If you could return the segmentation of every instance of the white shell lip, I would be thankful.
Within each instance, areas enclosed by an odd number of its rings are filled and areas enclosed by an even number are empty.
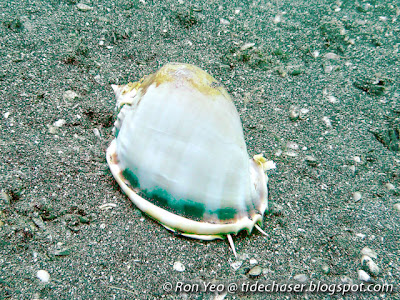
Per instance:
[[[174,231],[178,231],[181,235],[196,239],[207,240],[222,239],[229,234],[236,234],[245,228],[250,234],[255,224],[262,222],[263,215],[268,206],[265,202],[260,209],[260,214],[256,214],[252,220],[247,217],[239,219],[234,223],[228,224],[215,224],[196,221],[177,215],[155,205],[137,194],[129,185],[127,181],[122,174],[123,170],[119,167],[116,149],[116,138],[111,143],[107,150],[106,157],[109,167],[114,177],[124,192],[139,209],[160,223],[169,230]],[[258,178],[261,178],[259,188],[265,189],[263,192],[267,193],[266,185],[267,179],[263,171],[262,167],[259,167]],[[267,194],[263,194],[262,197],[267,200]]]

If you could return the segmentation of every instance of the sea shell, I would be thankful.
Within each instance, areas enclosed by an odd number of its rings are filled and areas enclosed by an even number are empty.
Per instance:
[[[244,229],[249,233],[261,222],[267,206],[267,177],[264,173],[267,162],[261,154],[249,159],[238,113],[229,95],[219,82],[200,68],[187,64],[171,63],[164,66],[155,73],[145,77],[138,82],[113,87],[116,95],[118,115],[115,125],[115,138],[111,143],[107,151],[107,161],[113,175],[123,190],[138,208],[169,229],[189,237],[207,240],[228,237]]]

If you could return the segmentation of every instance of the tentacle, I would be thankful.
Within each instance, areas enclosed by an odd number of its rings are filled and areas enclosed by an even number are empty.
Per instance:
[[[227,234],[227,237],[231,248],[235,256],[235,258],[237,258],[237,254],[235,248],[235,246],[231,235],[229,234]]]
[[[267,236],[269,236],[265,231],[261,229],[261,227],[256,224],[254,225],[256,229],[264,235]]]

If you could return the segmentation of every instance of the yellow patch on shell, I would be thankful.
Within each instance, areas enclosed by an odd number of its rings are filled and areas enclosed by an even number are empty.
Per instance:
[[[124,95],[132,91],[133,89],[138,90],[138,89],[141,85],[141,81],[144,79],[141,80],[136,82],[130,82],[127,84],[122,87],[124,87],[121,93],[121,95]]]
[[[269,160],[268,160],[261,154],[257,154],[259,155],[254,155],[253,158],[256,163],[262,167],[264,171],[270,170],[271,169],[275,169],[276,167],[275,163],[273,161]]]
[[[136,88],[141,90],[140,91],[143,96],[146,92],[148,87],[155,84],[157,88],[160,84],[171,82],[176,82],[178,85],[180,81],[188,82],[194,90],[198,91],[207,96],[213,96],[223,94],[224,97],[231,100],[230,96],[217,80],[209,74],[196,66],[188,64],[183,64],[171,63],[164,66],[155,73],[147,76],[140,82],[135,82],[141,86]]]

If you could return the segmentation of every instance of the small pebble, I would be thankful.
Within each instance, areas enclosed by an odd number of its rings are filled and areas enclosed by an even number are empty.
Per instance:
[[[355,235],[360,238],[363,239],[367,236],[366,235],[362,233],[356,233]]]
[[[282,68],[279,68],[277,71],[280,77],[281,76],[283,78],[285,78],[287,76],[287,72]]]
[[[32,216],[31,219],[36,226],[41,229],[44,230],[46,229],[46,226],[42,219],[39,215],[35,216]]]
[[[354,192],[353,195],[353,200],[356,202],[360,200],[361,200],[362,196],[362,195],[361,193],[357,191],[358,192]]]
[[[255,43],[247,43],[243,45],[240,49],[240,51],[244,51],[248,49],[253,47],[254,45],[255,47]]]
[[[251,264],[249,265],[254,265],[258,263],[259,262],[255,259],[250,259],[249,263]]]
[[[393,206],[396,211],[400,212],[400,203],[395,203],[397,204],[393,204],[395,205]]]
[[[3,116],[5,119],[9,119],[8,118],[10,114],[10,112],[7,112],[3,114]]]
[[[327,127],[332,127],[332,125],[331,121],[328,117],[324,116],[322,119],[322,120],[325,124]]]
[[[370,281],[371,278],[370,275],[363,270],[358,270],[358,279],[362,281],[366,282]]]
[[[256,277],[260,275],[262,272],[262,270],[260,266],[256,266],[252,268],[248,273],[248,275],[252,277]]]
[[[370,257],[371,258],[376,259],[377,257],[377,253],[373,250],[368,247],[364,247],[361,251],[361,255],[365,255]]]
[[[303,283],[307,282],[308,278],[306,274],[298,274],[294,276],[294,279],[299,282]]]
[[[297,107],[291,107],[289,110],[289,116],[290,120],[295,121],[299,119],[300,115],[300,113]]]
[[[76,6],[78,10],[82,11],[84,12],[89,11],[93,9],[94,8],[83,3],[78,3]]]
[[[329,274],[330,273],[330,269],[328,265],[322,265],[322,267],[321,268],[324,274]]]
[[[233,269],[236,270],[240,268],[241,267],[243,262],[241,261],[236,261],[230,264]]]
[[[11,199],[9,195],[5,192],[2,189],[0,192],[0,200],[2,200],[2,202],[7,205],[11,204]],[[2,203],[0,202],[2,204],[4,204]]]
[[[273,23],[276,24],[280,23],[282,19],[280,14],[279,14],[275,16],[273,20]]]
[[[327,97],[328,102],[329,102],[333,104],[334,104],[339,102],[338,98],[334,97],[336,96],[330,95]]]
[[[303,120],[307,118],[307,114],[309,113],[309,109],[305,108],[301,108],[300,110],[299,119]]]
[[[305,158],[305,160],[309,166],[316,167],[318,165],[318,161],[317,160],[314,156],[308,155],[306,155]]]
[[[63,99],[66,101],[72,102],[73,101],[77,98],[79,98],[79,96],[76,92],[71,90],[66,90],[68,91],[65,91],[63,95]]]
[[[287,144],[287,148],[289,149],[298,150],[299,148],[298,144],[294,142],[288,142]]]
[[[174,263],[173,268],[175,270],[179,272],[181,272],[185,271],[185,266],[180,262],[178,261]]]
[[[36,275],[42,282],[47,283],[50,281],[50,275],[47,271],[43,270],[39,270]]]
[[[93,131],[94,135],[99,138],[102,137],[100,135],[100,131],[96,128],[94,128]]]
[[[55,127],[63,127],[61,126],[65,125],[66,121],[64,119],[60,119],[56,121],[53,123],[54,128]]]
[[[353,159],[356,163],[360,163],[361,162],[361,158],[358,156],[354,156]]]
[[[107,210],[112,209],[118,206],[116,205],[118,204],[112,203],[107,203],[100,205],[98,208],[102,210]]]
[[[223,25],[230,25],[230,22],[227,20],[223,18],[220,18],[220,24]]]
[[[386,183],[385,186],[386,189],[389,190],[394,190],[395,188],[395,186],[394,185],[390,183]]]
[[[266,161],[264,164],[263,162],[263,167],[265,171],[269,170],[276,169],[276,163],[274,162],[275,161],[270,160]]]
[[[379,275],[380,271],[379,267],[376,264],[369,256],[365,255],[363,255],[361,259],[361,263],[364,268],[372,275],[376,276]]]
[[[316,50],[312,52],[312,56],[315,58],[317,58],[320,54],[321,53],[317,50]]]
[[[332,59],[335,60],[340,59],[340,56],[332,52],[330,52],[325,54],[324,53],[324,57],[328,59]]]
[[[56,256],[67,256],[71,254],[71,250],[68,248],[64,248],[60,249],[56,249],[50,253]]]

